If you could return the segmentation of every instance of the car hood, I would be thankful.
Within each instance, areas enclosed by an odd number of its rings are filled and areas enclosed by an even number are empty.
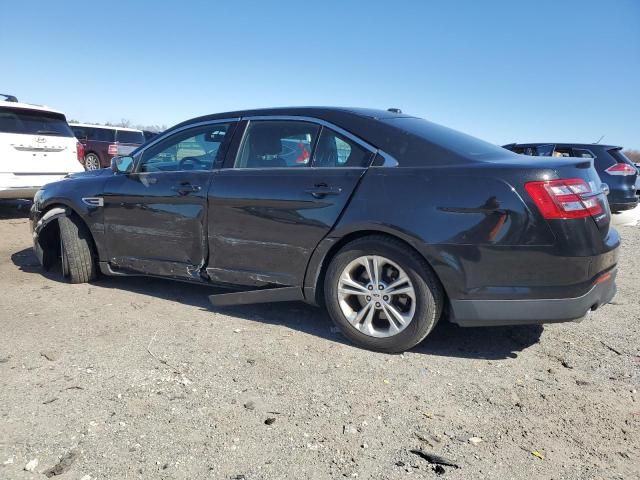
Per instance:
[[[81,172],[73,173],[68,173],[67,178],[77,179],[75,178],[89,178],[113,175],[113,171],[109,168],[103,168],[98,170],[92,170]]]

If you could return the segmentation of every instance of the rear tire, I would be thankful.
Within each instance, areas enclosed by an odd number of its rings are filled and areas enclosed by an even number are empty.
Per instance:
[[[60,234],[62,276],[71,283],[84,283],[89,282],[95,279],[97,275],[96,264],[91,235],[85,224],[79,218],[72,216],[65,216],[58,219]]]
[[[347,244],[333,257],[325,275],[324,288],[325,303],[332,320],[345,336],[354,343],[367,349],[389,353],[403,352],[420,343],[433,329],[440,318],[444,302],[443,290],[439,280],[427,262],[416,252],[398,239],[380,235],[361,238]]]
[[[84,163],[85,168],[87,171],[92,170],[97,170],[101,168],[101,163],[99,158],[96,154],[92,153],[90,153],[85,156]]]

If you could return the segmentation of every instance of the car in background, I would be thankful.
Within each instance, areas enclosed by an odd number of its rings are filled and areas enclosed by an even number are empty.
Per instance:
[[[515,153],[532,156],[584,158],[593,159],[595,168],[599,175],[602,182],[607,184],[610,191],[608,197],[609,204],[612,212],[616,213],[635,208],[638,204],[638,199],[640,188],[640,177],[637,167],[624,154],[620,146],[592,144],[556,143],[515,143],[502,146]]]
[[[86,170],[95,170],[109,166],[112,158],[119,155],[127,155],[145,142],[145,136],[141,130],[121,127],[71,123],[70,126],[79,142],[84,146],[84,157],[82,162]]]
[[[30,199],[44,185],[61,179],[69,173],[83,171],[80,161],[83,157],[82,145],[78,142],[69,126],[63,113],[47,107],[18,102],[16,97],[9,95],[2,95],[6,100],[0,100],[0,199]]]
[[[228,293],[214,293],[209,300],[217,307],[235,304],[301,300],[325,307],[345,337],[366,348],[387,352],[405,351],[425,339],[443,315],[461,326],[516,325],[577,320],[613,299],[620,237],[613,227],[604,188],[590,160],[567,158],[532,159],[399,111],[318,107],[293,107],[219,113],[189,120],[170,129],[127,156],[113,158],[111,169],[79,173],[43,188],[35,195],[30,215],[36,256],[45,268],[60,266],[64,278],[75,284],[94,280],[97,275],[146,275],[234,288]]]

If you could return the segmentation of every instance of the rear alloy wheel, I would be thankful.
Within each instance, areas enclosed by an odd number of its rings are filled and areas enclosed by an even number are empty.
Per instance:
[[[374,255],[358,257],[345,267],[338,281],[338,301],[343,314],[352,326],[364,334],[374,337],[384,338],[398,334],[410,324],[415,314],[415,290],[411,281],[402,268],[392,261],[384,257]]]
[[[400,352],[411,348],[423,340],[434,328],[441,314],[443,299],[442,287],[428,264],[414,251],[398,240],[382,236],[364,237],[348,244],[333,258],[325,277],[325,299],[327,308],[332,318],[344,335],[354,342],[368,349],[386,352]]]
[[[100,160],[98,156],[94,153],[90,153],[85,156],[84,163],[84,165],[86,170],[97,170],[101,168]]]

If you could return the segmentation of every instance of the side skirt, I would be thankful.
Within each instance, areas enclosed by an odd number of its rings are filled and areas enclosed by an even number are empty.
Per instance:
[[[214,306],[225,306],[246,304],[279,302],[290,301],[304,301],[304,296],[301,287],[280,287],[276,288],[270,288],[228,293],[216,294],[208,296],[210,303]]]

